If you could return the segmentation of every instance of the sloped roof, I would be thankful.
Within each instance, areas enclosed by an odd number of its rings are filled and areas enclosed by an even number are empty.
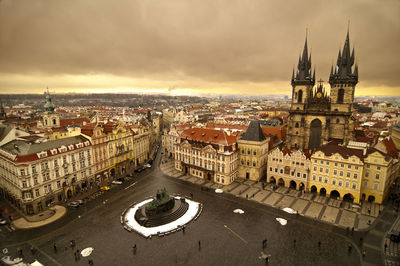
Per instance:
[[[252,120],[254,121],[251,121],[246,131],[242,134],[240,138],[243,140],[252,141],[258,141],[260,142],[265,140],[266,138],[261,128],[260,123],[260,122],[256,120]]]
[[[273,135],[278,137],[279,139],[284,140],[285,138],[286,131],[284,127],[261,127],[261,129],[265,136],[266,135]]]
[[[0,148],[12,154],[16,155],[15,162],[25,162],[34,161],[39,159],[37,153],[45,151],[47,152],[47,157],[54,156],[49,150],[61,148],[59,147],[64,146],[74,145],[74,149],[79,149],[75,144],[82,143],[89,140],[82,136],[75,136],[66,138],[38,143],[33,143],[29,141],[21,140],[15,140],[7,143]],[[60,153],[58,149],[55,155],[59,155]],[[89,141],[87,146],[91,145]],[[69,150],[65,151],[68,152]]]
[[[352,156],[356,156],[361,159],[362,159],[366,156],[363,155],[363,150],[359,149],[349,148],[345,146],[338,145],[334,142],[329,142],[328,144],[321,146],[318,150],[323,152],[326,156],[330,156],[336,153],[340,154],[342,157],[346,159]]]
[[[208,129],[204,128],[190,128],[192,129],[187,129],[183,131],[180,135],[180,137],[189,140],[198,141],[200,142],[213,144],[229,146],[235,143],[238,135],[228,135],[225,131],[221,130]]]

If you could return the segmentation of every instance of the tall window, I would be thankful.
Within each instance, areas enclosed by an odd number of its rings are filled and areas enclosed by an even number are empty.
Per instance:
[[[298,95],[298,103],[302,103],[302,98],[303,94],[302,90],[299,90]]]
[[[337,104],[338,103],[343,103],[344,97],[344,89],[342,88],[338,90]]]

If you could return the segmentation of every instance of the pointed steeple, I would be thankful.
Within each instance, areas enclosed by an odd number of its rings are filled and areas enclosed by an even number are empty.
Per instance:
[[[355,65],[353,76],[354,74],[357,78],[358,80],[358,64]]]
[[[315,67],[314,65],[313,78],[312,78],[315,82]]]
[[[294,65],[292,71],[292,76],[291,80],[293,83],[294,79]]]
[[[331,85],[335,83],[341,83],[339,84],[347,83],[356,85],[358,81],[357,73],[356,75],[354,70],[352,73],[352,68],[354,64],[355,56],[354,47],[350,54],[350,44],[349,29],[347,30],[346,39],[342,51],[339,49],[337,61],[334,72],[331,70],[329,81]]]
[[[308,42],[307,33],[306,36],[303,50],[299,57],[296,73],[296,75],[292,75],[292,85],[312,85],[312,87],[315,83],[315,79],[311,76],[312,74],[311,69],[312,65],[311,60],[311,52],[309,55],[308,48]]]

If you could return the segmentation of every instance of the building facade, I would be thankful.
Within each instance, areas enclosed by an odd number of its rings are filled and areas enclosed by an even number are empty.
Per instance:
[[[303,52],[299,60],[296,72],[293,71],[291,82],[292,86],[292,100],[287,125],[286,146],[290,148],[311,149],[318,149],[323,143],[333,139],[339,139],[346,143],[354,139],[354,121],[352,109],[355,87],[358,82],[358,67],[356,64],[353,71],[354,59],[354,49],[350,53],[350,45],[349,34],[348,32],[342,52],[340,50],[335,68],[332,66],[329,79],[330,87],[330,95],[328,96],[323,86],[322,79],[316,89],[315,87],[315,68],[312,74],[311,55],[308,55],[307,38],[306,40]]]
[[[113,123],[107,124],[103,126],[107,134],[107,149],[109,165],[109,174],[110,180],[126,175],[128,170],[133,170],[134,166],[133,134],[125,125],[123,122],[117,124]]]
[[[103,128],[94,124],[89,124],[82,127],[82,134],[89,138],[92,145],[93,163],[96,184],[99,185],[103,183],[107,183],[110,182],[108,172],[109,165],[109,161],[107,149],[107,135],[104,133]]]
[[[367,147],[362,144],[359,147],[355,146],[342,146],[334,144],[330,144],[324,145],[311,156],[311,168],[309,188],[310,192],[319,192],[320,195],[327,196],[337,199],[345,199],[356,203],[360,203],[361,186],[363,175],[363,159],[367,152]]]
[[[94,184],[94,176],[92,154],[92,148],[89,140],[80,135],[74,137],[51,141],[36,140],[37,142],[19,139],[14,140],[0,147],[0,193],[20,210],[26,214],[34,214],[42,211],[52,204],[60,202],[78,193],[83,189],[86,189]]]
[[[267,160],[270,137],[266,137],[263,133],[259,121],[252,121],[246,131],[238,137],[237,142],[240,155],[240,161],[238,169],[238,177],[244,179],[249,179],[255,181],[259,180],[266,177]]]
[[[191,128],[183,131],[180,135],[175,146],[175,169],[184,173],[217,183],[227,185],[231,183],[237,178],[238,172],[238,163],[239,157],[236,140],[237,136],[235,135],[228,135],[224,130],[218,130],[199,128]]]
[[[293,189],[302,190],[308,191],[311,164],[310,159],[310,154],[308,150],[302,151],[304,150],[283,148],[284,149],[275,149],[269,153],[268,158],[267,181],[269,183],[286,187],[289,187]]]

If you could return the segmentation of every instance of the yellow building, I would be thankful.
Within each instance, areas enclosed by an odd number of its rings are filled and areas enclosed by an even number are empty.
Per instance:
[[[394,149],[395,145],[393,141],[390,139],[385,139],[369,150],[368,155],[364,160],[364,173],[361,191],[361,199],[371,202],[382,203],[388,194],[391,186],[394,183],[399,172],[399,167],[398,152]]]
[[[240,152],[240,161],[238,169],[238,177],[244,179],[248,179],[256,181],[266,177],[266,169],[267,163],[268,149],[270,138],[265,136],[262,131],[259,121],[252,121],[247,129],[237,140],[238,148]]]
[[[133,133],[133,138],[132,136],[133,142],[134,155],[133,162],[133,166],[136,167],[143,164],[148,160],[149,160],[150,146],[150,132],[149,127],[141,123],[137,123],[139,124],[129,125],[128,127]]]
[[[326,145],[324,145],[311,156],[311,163],[309,189],[312,192],[318,192],[322,195],[328,195],[332,198],[339,199],[344,199],[355,203],[359,203],[361,196],[361,183],[363,175],[363,160],[367,150],[366,144],[360,143],[364,146],[357,146],[358,143],[350,142],[355,145],[341,146],[331,142]]]
[[[393,140],[395,144],[397,149],[399,150],[400,148],[400,123],[397,124],[390,128],[389,133],[390,131],[390,135]]]
[[[124,123],[117,123],[110,122],[104,125],[104,130],[107,134],[107,150],[109,161],[109,166],[110,176],[111,180],[122,176],[126,174],[129,170],[133,170],[134,166],[134,160],[133,140],[131,131],[126,128]]]

